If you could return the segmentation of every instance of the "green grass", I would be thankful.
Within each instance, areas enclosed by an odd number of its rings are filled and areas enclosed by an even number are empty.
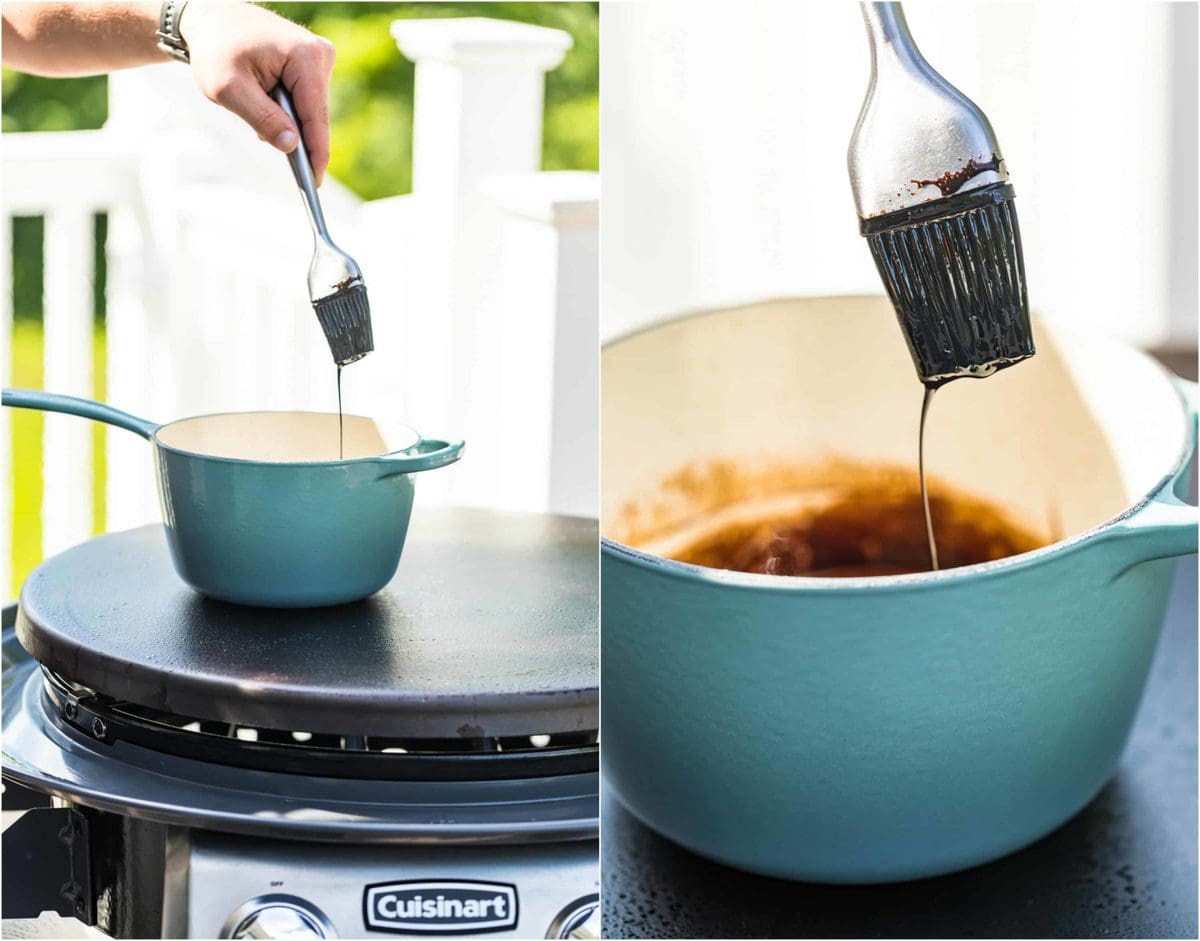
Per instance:
[[[41,513],[43,489],[43,467],[42,436],[44,425],[43,413],[33,410],[15,409],[11,411],[12,427],[12,523],[13,527],[12,568],[6,600],[14,600],[25,577],[42,558],[42,536]],[[18,318],[14,324],[12,341],[12,374],[14,387],[43,388],[43,332],[41,322]],[[94,423],[92,441],[93,532],[102,532],[105,527],[105,500],[106,458],[104,444],[105,425]],[[106,356],[103,326],[98,323],[93,348],[93,395],[99,399],[105,398]]]

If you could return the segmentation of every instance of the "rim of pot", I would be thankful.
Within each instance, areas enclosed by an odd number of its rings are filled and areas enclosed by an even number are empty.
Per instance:
[[[941,570],[888,576],[854,576],[846,577],[771,575],[713,568],[682,562],[636,549],[607,536],[601,535],[601,552],[622,557],[642,567],[677,577],[695,578],[726,587],[792,592],[847,592],[899,590],[930,584],[941,584],[972,576],[994,574],[1037,564],[1048,556],[1077,549],[1100,533],[1136,515],[1156,498],[1178,475],[1190,459],[1193,448],[1189,407],[1176,389],[1183,432],[1181,447],[1170,470],[1133,504],[1119,514],[1075,535],[1028,552],[999,559]],[[721,313],[730,308],[689,311],[633,329],[602,344],[602,351],[660,328],[691,319]],[[1146,358],[1169,383],[1172,375],[1159,363],[1137,350],[1131,351]],[[804,298],[778,297],[740,306],[776,303]],[[860,294],[828,295],[848,299],[876,296]]]
[[[273,461],[234,457],[194,451],[164,442],[159,437],[160,432],[168,428],[194,420],[235,415],[334,415],[338,413],[279,409],[272,410],[228,411],[190,416],[162,424],[153,432],[152,439],[156,447],[191,458],[219,462],[252,465],[258,467],[323,467],[374,463],[393,455],[401,455],[426,439],[414,428],[406,423],[398,422],[394,424],[411,432],[415,439],[408,447],[364,457],[315,461]],[[344,413],[342,418],[357,418],[371,421],[367,416]]]

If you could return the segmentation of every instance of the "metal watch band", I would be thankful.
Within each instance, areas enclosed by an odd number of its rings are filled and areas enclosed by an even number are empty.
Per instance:
[[[156,46],[163,52],[181,62],[190,63],[190,57],[187,44],[180,34],[179,23],[188,0],[165,0],[161,6],[158,29],[155,33],[159,40]]]

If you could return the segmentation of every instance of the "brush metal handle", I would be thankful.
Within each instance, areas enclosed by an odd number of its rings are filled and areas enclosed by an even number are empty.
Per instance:
[[[849,148],[848,167],[859,218],[865,219],[1007,180],[1007,173],[992,127],[981,110],[930,65],[915,45],[900,2],[861,3],[871,54],[871,79]]]
[[[313,230],[323,240],[330,240],[318,194],[309,156],[304,142],[301,124],[297,118],[291,96],[281,82],[271,91],[271,96],[293,122],[297,129],[298,142],[296,148],[286,155],[297,185],[301,192]]]
[[[917,49],[906,21],[902,6],[899,2],[869,2],[860,4],[868,35],[873,73],[878,72],[880,53],[889,49],[901,60],[920,70],[922,66],[927,70],[932,71]]]

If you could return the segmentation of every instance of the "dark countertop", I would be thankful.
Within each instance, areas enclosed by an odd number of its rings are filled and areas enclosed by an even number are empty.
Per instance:
[[[918,882],[869,887],[835,887],[786,882],[746,874],[703,859],[664,840],[637,822],[608,792],[604,794],[602,856],[605,937],[805,937],[1196,938],[1197,929],[1197,558],[1180,560],[1166,620],[1145,697],[1116,777],[1084,811],[1051,835],[1017,854],[963,873]]]

